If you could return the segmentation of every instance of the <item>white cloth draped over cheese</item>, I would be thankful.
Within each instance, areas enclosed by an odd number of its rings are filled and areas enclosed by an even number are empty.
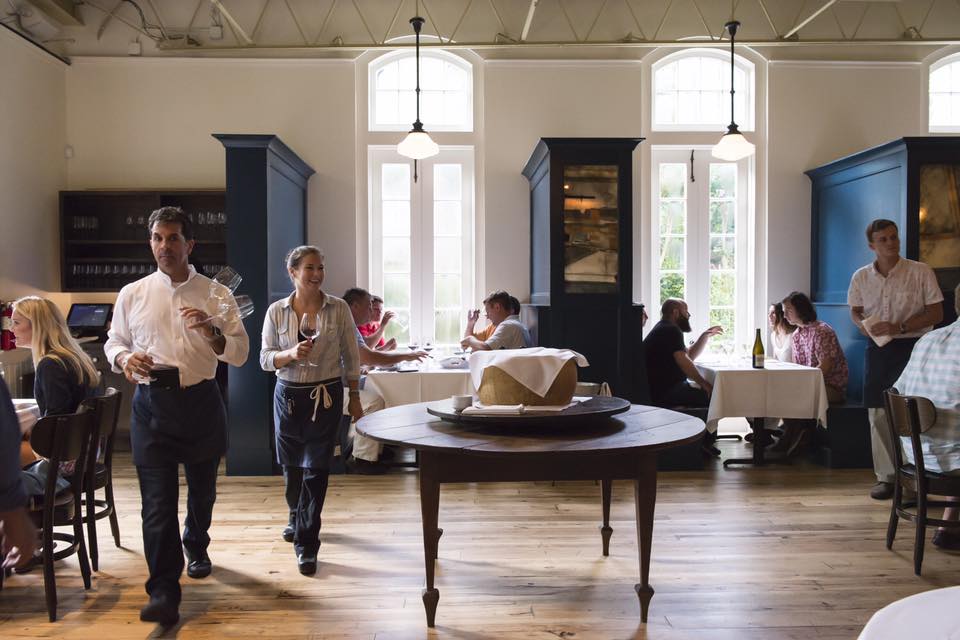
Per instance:
[[[589,366],[587,359],[583,355],[571,350],[540,347],[533,348],[474,352],[470,357],[470,372],[474,387],[479,390],[484,369],[489,366],[496,366],[539,396],[545,396],[562,368],[569,360],[574,359],[579,367]]]

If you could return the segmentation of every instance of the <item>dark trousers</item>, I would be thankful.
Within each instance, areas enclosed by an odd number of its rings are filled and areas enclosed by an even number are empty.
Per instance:
[[[208,531],[216,498],[216,480],[220,457],[211,460],[184,464],[188,495],[187,510],[182,536],[182,547],[178,519],[179,481],[178,464],[173,462],[160,466],[137,466],[142,503],[142,521],[144,553],[149,573],[145,591],[152,597],[165,597],[178,606],[181,598],[179,579],[184,567],[183,548],[191,557],[198,557],[206,551],[210,541]]]
[[[286,482],[285,496],[289,511],[289,522],[295,528],[294,549],[297,555],[315,556],[320,548],[319,533],[321,526],[321,515],[328,486],[329,468],[317,469],[284,466],[284,475]]]
[[[709,397],[703,389],[692,386],[688,381],[684,380],[663,391],[654,399],[654,403],[658,406],[667,408],[678,407],[705,407],[709,406]]]

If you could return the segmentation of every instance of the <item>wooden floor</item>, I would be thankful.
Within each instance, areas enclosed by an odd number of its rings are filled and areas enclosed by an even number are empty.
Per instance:
[[[101,567],[89,592],[83,591],[75,558],[57,564],[60,621],[47,623],[40,572],[11,577],[0,594],[0,637],[58,637],[107,639],[156,637],[373,638],[529,639],[692,638],[763,640],[855,638],[873,611],[897,599],[929,589],[960,584],[960,558],[928,546],[922,579],[912,574],[912,531],[903,527],[891,553],[883,541],[890,502],[874,502],[866,495],[873,479],[869,471],[834,471],[812,466],[660,473],[651,580],[655,591],[648,625],[639,624],[639,604],[632,586],[639,580],[631,485],[615,483],[611,556],[601,556],[599,487],[591,483],[466,485],[444,486],[441,495],[441,538],[437,579],[440,597],[436,629],[427,631],[420,595],[424,580],[416,473],[407,471],[379,477],[333,476],[325,508],[319,570],[313,579],[298,575],[291,546],[279,538],[285,515],[281,478],[221,478],[212,531],[213,576],[199,582],[185,577],[181,624],[168,632],[138,621],[138,611],[145,601],[139,499],[128,457],[119,461],[118,487],[122,550],[113,547],[105,521],[100,525]],[[724,456],[747,454],[747,445],[723,441]]]

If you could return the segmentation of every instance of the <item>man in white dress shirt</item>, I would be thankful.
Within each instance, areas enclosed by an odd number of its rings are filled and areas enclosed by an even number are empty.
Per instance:
[[[159,270],[122,288],[118,296],[104,352],[113,368],[137,384],[131,416],[131,443],[141,491],[144,552],[150,574],[145,586],[150,602],[141,609],[140,620],[169,625],[176,623],[181,595],[179,581],[184,565],[184,549],[189,559],[187,574],[192,578],[205,578],[212,570],[207,551],[219,462],[227,447],[226,412],[215,377],[219,360],[238,367],[248,358],[249,341],[229,291],[199,273],[187,262],[194,246],[190,221],[180,208],[164,207],[153,212],[149,219],[150,245]],[[182,462],[187,484],[187,511],[181,543],[178,521],[178,467]],[[217,294],[228,308],[224,318],[212,318],[205,309],[213,312],[211,294]]]
[[[909,360],[913,347],[921,336],[928,332],[943,318],[942,295],[934,273],[928,265],[901,257],[898,230],[894,221],[879,218],[868,225],[866,231],[869,246],[876,256],[875,261],[859,269],[853,274],[848,293],[848,304],[853,322],[868,339],[865,357],[863,401],[869,412],[874,466],[877,483],[870,491],[873,499],[888,499],[892,496],[894,478],[893,447],[883,408],[882,392],[893,386]],[[881,348],[870,335],[876,338],[893,338]],[[864,324],[865,320],[870,325],[869,333]]]

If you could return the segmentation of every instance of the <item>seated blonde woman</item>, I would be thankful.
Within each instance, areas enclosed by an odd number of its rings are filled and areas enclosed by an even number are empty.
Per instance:
[[[62,314],[55,304],[48,300],[34,296],[27,296],[14,302],[12,318],[12,329],[18,344],[31,349],[35,373],[34,394],[41,416],[74,413],[84,400],[95,395],[99,387],[99,374],[90,358],[72,336]],[[29,466],[24,473],[28,494],[42,494],[46,477],[46,468],[42,460]],[[67,464],[60,471],[68,474],[72,469],[72,464]]]

